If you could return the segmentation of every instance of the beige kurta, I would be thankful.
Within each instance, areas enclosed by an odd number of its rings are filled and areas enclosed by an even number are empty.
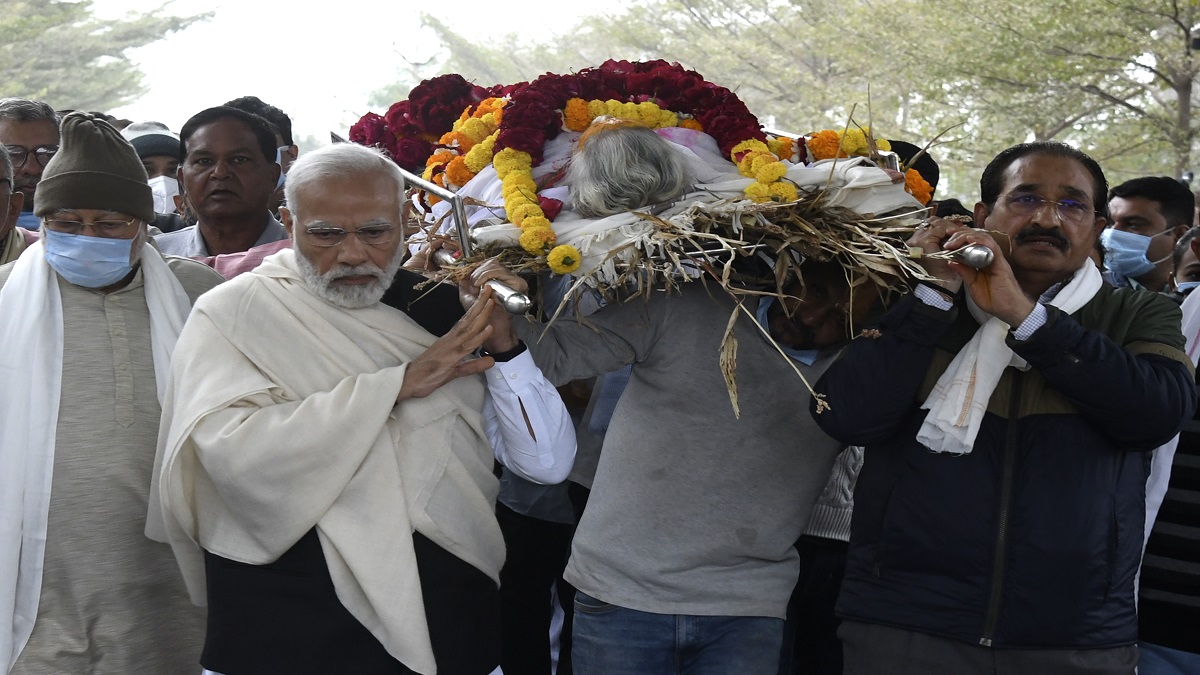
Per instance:
[[[26,241],[19,227],[13,227],[8,234],[0,239],[0,266],[16,260],[26,247]]]
[[[64,318],[63,374],[40,603],[32,636],[16,663],[12,675],[44,675],[48,673],[137,674],[156,675],[199,672],[199,656],[204,636],[204,610],[192,606],[169,545],[148,540],[144,532],[160,413],[150,341],[150,319],[140,270],[128,287],[106,295],[59,280]],[[185,259],[166,259],[192,300],[222,280],[212,269]],[[11,266],[0,268],[0,287],[7,280]]]

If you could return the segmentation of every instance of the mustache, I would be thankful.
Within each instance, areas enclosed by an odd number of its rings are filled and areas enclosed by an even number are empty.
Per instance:
[[[376,265],[370,263],[356,266],[346,266],[331,270],[324,275],[326,281],[333,281],[347,277],[362,276],[372,276],[381,281],[386,280],[386,271]]]
[[[1037,226],[1032,226],[1022,229],[1016,236],[1014,241],[1018,244],[1022,244],[1030,239],[1035,238],[1049,239],[1058,248],[1065,250],[1070,247],[1070,242],[1062,233],[1059,228],[1044,228]]]

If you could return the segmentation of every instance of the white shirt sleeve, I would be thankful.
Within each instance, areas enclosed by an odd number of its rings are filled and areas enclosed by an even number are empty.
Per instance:
[[[523,478],[541,484],[557,484],[565,480],[573,467],[576,450],[575,427],[560,396],[535,364],[527,350],[506,362],[498,362],[485,373],[489,391],[483,407],[486,431],[497,461]]]

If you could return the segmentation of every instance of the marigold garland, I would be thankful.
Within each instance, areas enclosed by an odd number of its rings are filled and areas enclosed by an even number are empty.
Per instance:
[[[350,130],[353,141],[385,148],[402,167],[423,166],[425,178],[457,190],[490,164],[496,170],[508,219],[522,229],[521,246],[536,256],[562,250],[560,263],[580,257],[557,243],[550,221],[541,205],[531,169],[540,163],[545,142],[563,131],[583,132],[597,117],[606,115],[655,128],[677,127],[706,132],[735,164],[740,174],[754,180],[744,191],[751,200],[789,202],[798,199],[798,188],[786,179],[789,164],[869,152],[871,140],[869,127],[820,131],[802,140],[768,136],[741,100],[730,90],[708,82],[698,73],[664,61],[632,62],[610,60],[599,66],[568,74],[547,74],[527,83],[482,89],[456,76],[445,76],[422,82],[407,99],[392,106],[385,116],[367,114]],[[921,199],[921,178],[905,176],[910,191]],[[887,141],[876,139],[873,145],[880,150],[891,149]]]

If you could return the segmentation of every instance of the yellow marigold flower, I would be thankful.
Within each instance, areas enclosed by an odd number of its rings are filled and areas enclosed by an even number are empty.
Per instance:
[[[539,205],[526,201],[507,211],[508,220],[519,228],[527,218],[540,217],[544,217],[544,213]]]
[[[579,268],[581,261],[581,255],[577,248],[571,245],[558,245],[553,248],[547,256],[547,262],[552,272],[556,274],[569,274]]]
[[[866,135],[861,129],[855,128],[850,128],[844,130],[840,133],[842,137],[841,144],[842,151],[851,156],[859,155],[863,155],[867,153],[867,148]]]
[[[757,202],[768,201],[770,198],[770,189],[768,185],[756,181],[745,188],[744,193],[753,200]]]
[[[891,151],[891,147],[890,142],[886,139],[875,139],[876,148],[882,151]]]
[[[467,166],[473,173],[477,174],[492,162],[492,156],[494,144],[497,134],[493,134],[486,139],[481,143],[472,148],[465,156],[465,161]]]
[[[757,170],[767,163],[777,162],[775,155],[767,150],[759,150],[755,149],[743,153],[738,164],[739,173],[744,176],[749,177],[754,177]],[[735,152],[731,153],[733,156],[737,156],[735,146]]]
[[[520,226],[522,230],[546,228],[548,229],[552,227],[551,222],[542,214],[536,215],[528,215],[523,221],[522,225]]]
[[[520,171],[530,171],[532,164],[532,157],[527,153],[510,148],[506,148],[495,154],[493,160],[493,164],[497,171],[499,177],[503,180],[511,172],[515,170]]]
[[[748,139],[735,145],[731,151],[731,161],[738,162],[738,156],[749,151],[756,151],[771,152],[765,143],[756,139]]]
[[[765,163],[760,166],[756,166],[754,173],[754,177],[760,182],[767,183],[772,183],[781,179],[787,173],[787,167],[781,161],[774,161]]]
[[[807,139],[807,145],[809,152],[814,160],[821,160],[834,158],[839,156],[841,140],[839,134],[832,130],[823,130],[814,134]]]
[[[681,121],[678,125],[680,127],[697,131],[702,132],[704,131],[703,125],[693,118],[688,118]]]
[[[490,128],[483,120],[473,118],[464,122],[460,131],[464,135],[469,138],[475,143],[481,142],[491,134],[495,130]]]
[[[614,99],[610,99],[605,102],[606,109],[604,113],[612,116],[619,117],[621,109],[622,102]]]
[[[514,191],[520,191],[532,193],[536,192],[537,187],[536,183],[530,174],[525,172],[512,172],[502,180],[502,195],[506,196]]]
[[[664,128],[679,126],[679,115],[669,110],[660,110],[659,118],[655,126],[658,128]]]
[[[455,157],[446,167],[446,177],[453,184],[461,187],[474,177],[474,173],[467,168],[464,157]]]
[[[654,128],[659,124],[661,109],[654,102],[646,101],[636,104],[639,115],[638,119],[644,124],[649,127]]]
[[[916,169],[908,169],[905,174],[905,188],[909,192],[923,205],[927,205],[932,196],[933,189],[929,182],[922,177]]]
[[[519,242],[523,249],[533,255],[543,255],[556,243],[556,236],[552,229],[548,227],[546,227],[524,229],[519,238]]]
[[[601,100],[593,100],[588,102],[587,103],[589,116],[593,118],[607,114],[608,110],[606,102]]]
[[[504,197],[506,212],[512,213],[518,210],[521,206],[530,204],[537,205],[536,198],[532,199],[524,192],[515,191]]]
[[[572,131],[580,132],[586,129],[590,124],[593,118],[589,111],[589,103],[580,98],[570,98],[564,108],[564,121],[566,128]]]
[[[789,182],[783,181],[779,181],[770,184],[769,189],[769,197],[776,202],[787,203],[796,201],[799,197],[798,191],[795,185]]]

